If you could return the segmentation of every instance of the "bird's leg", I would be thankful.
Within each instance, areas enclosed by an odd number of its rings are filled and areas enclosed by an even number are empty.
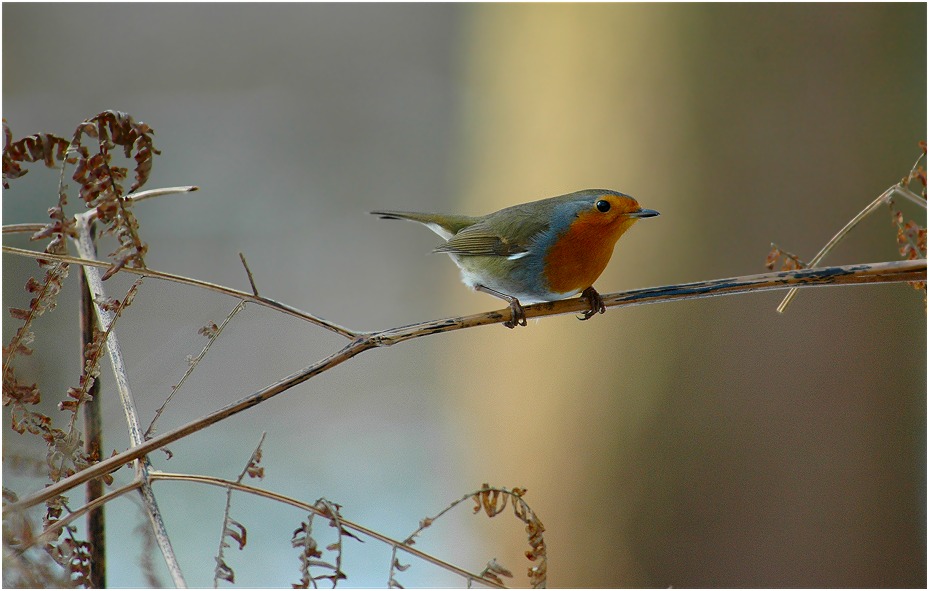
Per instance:
[[[590,304],[590,310],[584,312],[582,316],[578,316],[578,320],[587,320],[598,313],[603,314],[606,310],[605,305],[602,298],[592,285],[583,291],[581,295],[581,299],[587,299]]]
[[[475,291],[480,291],[507,301],[509,305],[512,318],[503,325],[511,329],[518,325],[523,326],[527,325],[525,314],[522,306],[517,298],[492,289],[477,283],[474,287]]]

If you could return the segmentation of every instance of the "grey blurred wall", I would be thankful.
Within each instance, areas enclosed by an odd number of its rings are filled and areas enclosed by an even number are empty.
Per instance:
[[[245,252],[262,293],[356,329],[374,329],[501,307],[497,301],[462,287],[449,260],[427,254],[438,240],[423,228],[368,217],[371,208],[482,212],[587,187],[619,188],[663,214],[630,230],[597,286],[601,292],[761,272],[771,240],[807,259],[863,206],[908,171],[926,134],[926,5],[559,5],[117,5],[3,4],[3,113],[16,137],[44,130],[67,136],[80,120],[111,107],[152,124],[159,149],[150,186],[200,184],[198,193],[138,205],[150,266],[247,289],[237,252]],[[587,322],[552,317],[515,331],[490,327],[420,340],[362,356],[272,401],[172,446],[174,459],[153,458],[161,469],[235,477],[265,430],[265,487],[312,501],[322,495],[344,506],[345,516],[402,540],[427,516],[482,483],[529,488],[528,499],[547,527],[550,586],[925,586],[926,316],[922,296],[902,285],[803,291],[785,316],[773,312],[781,294],[769,293],[610,311]],[[230,327],[160,424],[163,431],[248,394],[342,346],[336,337],[251,305]],[[201,346],[196,328],[222,318],[236,303],[188,288],[148,280],[120,327],[141,412],[149,418]],[[250,529],[247,549],[227,557],[242,585],[283,586],[300,579],[288,536],[305,517],[261,501],[237,497],[233,515]],[[221,491],[164,483],[156,489],[191,585],[210,585],[224,499]],[[470,516],[468,509],[429,530],[417,547],[477,572],[494,556],[521,577],[526,539],[519,522]],[[22,374],[40,382],[49,412],[78,377],[75,285],[67,286],[58,310],[38,325],[37,355],[20,363]],[[137,508],[124,500],[112,505],[110,585],[139,586]],[[3,223],[43,220],[54,193],[56,175],[36,166],[3,195]],[[897,257],[889,215],[879,211],[836,250],[828,263],[873,262]],[[390,550],[370,544],[346,546],[348,586],[384,586]],[[35,265],[4,254],[3,306],[26,304],[22,284]],[[108,371],[104,372],[108,449],[127,446]],[[406,585],[462,585],[460,580],[416,562],[399,580]],[[31,453],[11,430],[5,413],[4,453]],[[7,467],[3,478],[27,491],[42,485]],[[23,237],[4,237],[4,244],[28,245]],[[925,224],[925,210],[904,209]],[[113,279],[114,296],[129,281]],[[16,329],[5,317],[4,339]]]

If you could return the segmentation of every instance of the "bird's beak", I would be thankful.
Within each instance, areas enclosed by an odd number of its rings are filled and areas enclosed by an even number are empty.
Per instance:
[[[660,215],[658,211],[643,208],[636,212],[630,213],[628,217],[639,218],[643,218],[659,216]]]

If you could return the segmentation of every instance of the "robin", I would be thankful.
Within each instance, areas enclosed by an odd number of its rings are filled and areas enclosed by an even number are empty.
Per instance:
[[[657,216],[659,212],[641,207],[633,197],[616,191],[599,189],[589,189],[509,207],[484,216],[472,216],[394,211],[371,211],[383,219],[403,219],[421,223],[447,241],[432,252],[447,253],[460,269],[463,282],[474,289],[508,301],[512,319],[503,324],[510,328],[527,324],[522,304],[561,300],[579,294],[590,303],[590,308],[578,319],[585,320],[605,311],[604,301],[592,285],[608,264],[616,242],[638,219]]]

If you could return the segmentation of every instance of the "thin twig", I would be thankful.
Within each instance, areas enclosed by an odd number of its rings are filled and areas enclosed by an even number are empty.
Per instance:
[[[140,489],[144,504],[166,563],[176,586],[186,588],[186,583],[170,541],[157,503],[148,480],[149,465],[145,456],[137,456],[136,470],[143,483]],[[137,448],[145,441],[141,430],[121,352],[115,333],[109,332],[106,341],[106,348],[112,366],[119,395],[126,418],[132,447]],[[83,270],[91,292],[97,318],[102,331],[107,331],[116,318],[99,303],[106,297],[100,274],[97,268],[84,265]],[[81,256],[90,259],[96,258],[96,248],[91,238],[90,227],[93,222],[91,216],[80,214],[75,216],[78,235],[75,242],[78,251]]]
[[[201,288],[258,304],[301,319],[340,335],[348,339],[357,338],[358,333],[288,305],[263,296],[256,296],[250,293],[208,282],[148,268],[144,269],[129,267],[121,267],[118,272],[160,279],[177,283]],[[113,264],[98,260],[64,255],[58,255],[3,245],[2,251],[8,253],[35,259],[55,261],[107,269],[113,268]]]
[[[172,387],[171,391],[165,400],[156,411],[152,420],[144,434],[145,438],[149,438],[154,432],[155,425],[170,402],[196,368],[233,317],[244,309],[246,304],[246,300],[241,300],[225,318],[221,324],[216,329],[209,332],[207,342],[197,356],[191,359],[189,358],[187,369],[179,381]]]
[[[417,529],[404,539],[402,545],[393,545],[388,576],[388,588],[393,588],[396,583],[394,569],[400,565],[397,558],[397,550],[403,548],[410,547],[415,542],[415,538],[437,520],[461,503],[488,489],[489,488],[483,488],[475,492],[469,493],[454,501],[433,517],[427,517],[421,521]],[[474,580],[482,581],[481,576]],[[468,580],[469,588],[472,580]]]
[[[510,319],[509,308],[489,312],[431,321],[380,331],[364,333],[337,352],[246,397],[173,430],[147,440],[141,445],[108,458],[3,508],[3,513],[22,511],[94,478],[99,477],[155,450],[255,406],[340,364],[372,348],[390,346],[404,341],[440,333],[491,324],[500,324]],[[926,259],[794,270],[628,291],[602,295],[606,307],[623,307],[800,287],[806,288],[845,285],[926,281]],[[585,299],[572,299],[531,305],[524,308],[527,318],[560,315],[585,311],[590,305]]]
[[[249,267],[243,253],[239,252],[238,254],[247,274],[248,279],[254,295],[259,297],[259,294],[252,272]]]

